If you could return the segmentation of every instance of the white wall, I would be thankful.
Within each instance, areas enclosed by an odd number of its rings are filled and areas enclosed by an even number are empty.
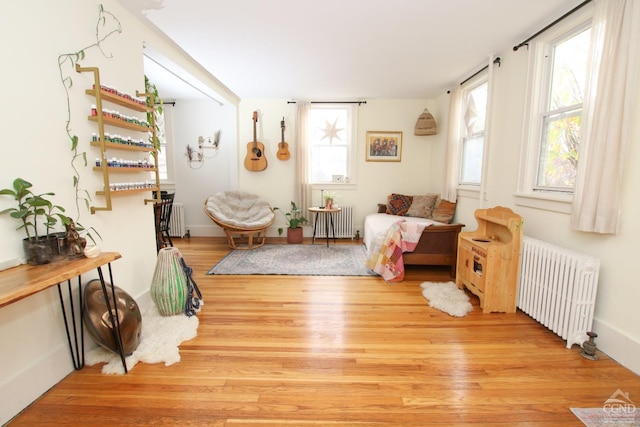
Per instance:
[[[205,214],[203,208],[205,199],[214,193],[237,188],[238,163],[237,134],[237,114],[235,106],[225,102],[222,106],[213,101],[177,100],[173,112],[172,153],[175,179],[175,201],[183,203],[185,211],[185,223],[192,236],[223,235],[221,229],[213,224]],[[187,145],[197,149],[199,136],[212,137],[218,129],[222,133],[218,151],[204,149],[204,155],[209,157],[202,162],[188,163],[186,152]]]
[[[109,37],[102,46],[109,59],[94,48],[86,49],[82,66],[99,66],[102,83],[116,85],[120,90],[132,93],[144,90],[142,41],[149,41],[193,75],[231,99],[231,104],[237,103],[236,97],[179,51],[173,44],[146,27],[113,1],[68,0],[64,2],[0,2],[0,48],[5,58],[0,73],[3,83],[3,101],[0,105],[0,123],[3,133],[0,145],[0,188],[10,187],[14,178],[21,177],[32,182],[37,192],[55,191],[55,203],[66,207],[70,217],[77,218],[72,177],[70,144],[65,133],[67,110],[64,88],[57,64],[59,54],[76,52],[95,43],[99,4],[116,17],[122,25],[122,33]],[[0,309],[0,337],[2,344],[0,355],[0,425],[4,423],[73,370],[61,316],[57,292],[54,288]],[[82,205],[79,210],[81,224],[95,227],[102,236],[102,250],[120,252],[123,258],[113,263],[114,283],[136,298],[147,293],[155,266],[156,257],[152,205],[144,205],[145,194],[113,197],[113,210],[92,215]],[[93,194],[102,188],[101,176],[91,170],[96,151],[87,143],[97,127],[87,120],[92,99],[83,92],[94,83],[90,75],[65,68],[64,73],[73,79],[70,100],[72,133],[79,137],[80,150],[88,153],[89,167],[78,164],[82,187],[91,194],[97,205],[103,201]],[[23,257],[21,245],[22,233],[15,230],[18,224],[6,215],[0,218],[0,265]],[[0,210],[14,205],[9,198],[0,196]],[[114,28],[108,16],[106,28]],[[96,275],[89,274],[83,277],[85,282]]]
[[[435,100],[417,99],[384,100],[372,99],[357,107],[357,137],[355,185],[326,185],[318,187],[339,193],[338,204],[355,206],[355,226],[362,231],[363,218],[367,213],[375,212],[377,203],[384,203],[388,194],[392,192],[401,192],[407,194],[423,194],[429,192],[440,192],[443,179],[442,165],[434,156],[443,153],[445,141],[442,132],[432,136],[414,136],[414,128],[418,117],[426,107],[439,123],[447,107],[448,97],[442,97]],[[241,101],[239,109],[239,189],[263,195],[273,206],[288,208],[294,193],[295,158],[298,154],[295,128],[296,104],[289,104],[286,99],[246,99]],[[365,162],[365,140],[367,131],[403,131],[402,162]],[[268,166],[263,172],[253,172],[246,170],[242,164],[248,149],[247,144],[253,141],[253,111],[258,111],[257,140],[264,144]],[[285,141],[289,144],[291,159],[284,161],[279,160],[275,157],[281,137],[280,122],[283,116],[286,123]],[[286,223],[280,217],[269,230],[268,235],[277,237],[277,229]],[[311,236],[311,227],[305,227],[305,235]],[[314,194],[314,200],[320,201],[319,189]]]

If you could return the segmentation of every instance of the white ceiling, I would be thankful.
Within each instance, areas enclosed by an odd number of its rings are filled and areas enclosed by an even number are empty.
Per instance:
[[[312,2],[305,0],[118,0],[125,8],[156,26],[232,91],[242,98],[320,99],[327,100],[387,98],[434,98],[485,65],[490,54],[506,51],[576,6],[581,0],[325,0]],[[200,93],[156,64],[146,61],[145,72],[161,91],[163,98],[182,98],[203,97]],[[501,62],[508,65],[509,55],[504,55]],[[184,80],[197,86],[189,75]]]

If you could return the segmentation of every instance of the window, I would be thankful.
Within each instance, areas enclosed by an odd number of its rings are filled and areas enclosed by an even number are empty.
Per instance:
[[[518,204],[570,214],[578,167],[583,104],[585,93],[591,34],[590,13],[581,13],[541,35],[539,41],[530,45],[530,67],[528,81],[528,90],[520,165],[521,173],[518,184]]]
[[[488,86],[486,73],[485,76],[462,90],[463,114],[461,122],[462,126],[461,132],[462,138],[462,153],[459,184],[464,185],[479,186],[481,181],[486,121]]]
[[[540,124],[538,162],[534,191],[549,191],[572,192],[575,186],[580,142],[580,132],[591,29],[585,29],[576,34],[569,35],[547,46],[545,57],[546,79],[546,92],[542,110],[539,118]]]
[[[315,184],[326,183],[347,183],[351,181],[350,177],[353,176],[353,160],[352,146],[354,141],[355,117],[355,109],[353,105],[330,104],[315,104],[310,106],[308,117],[309,147],[309,166],[310,182]]]
[[[158,161],[159,177],[161,182],[171,182],[173,178],[173,169],[170,163],[171,156],[169,154],[170,148],[168,142],[168,135],[170,131],[170,123],[172,111],[169,105],[164,105],[161,114],[156,113],[157,136],[160,142],[160,148],[158,152]]]

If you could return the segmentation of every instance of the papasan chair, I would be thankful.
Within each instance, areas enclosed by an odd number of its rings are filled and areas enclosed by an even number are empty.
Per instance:
[[[269,204],[256,195],[239,191],[228,191],[215,194],[207,199],[204,204],[205,212],[213,222],[223,228],[227,236],[229,246],[233,249],[254,249],[264,245],[266,237],[266,230],[275,221],[275,215]]]

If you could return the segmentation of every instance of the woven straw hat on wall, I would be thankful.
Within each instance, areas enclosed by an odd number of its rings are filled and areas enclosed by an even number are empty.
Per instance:
[[[429,135],[433,135],[437,134],[437,126],[434,118],[429,111],[425,108],[422,114],[418,118],[415,128],[415,135],[420,136]]]

